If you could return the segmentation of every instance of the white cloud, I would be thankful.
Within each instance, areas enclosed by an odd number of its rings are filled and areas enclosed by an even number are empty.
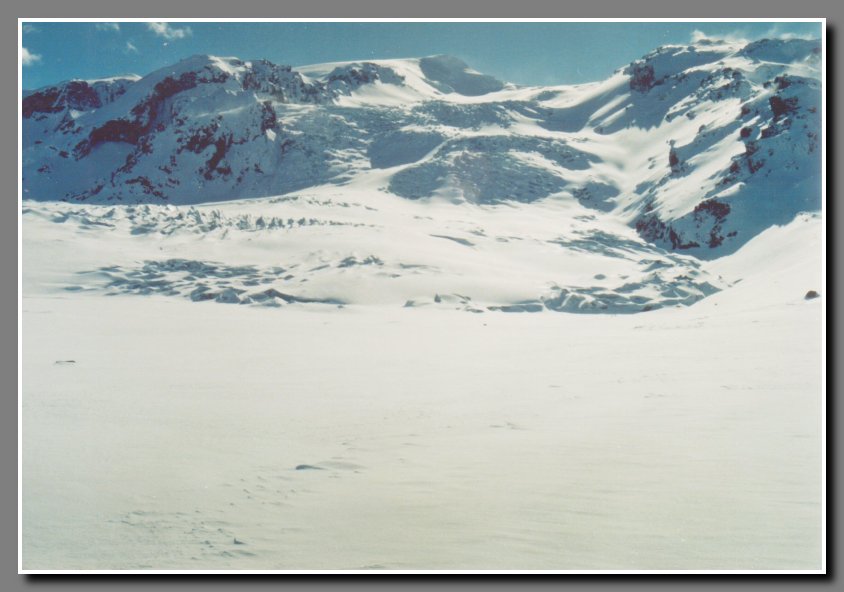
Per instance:
[[[36,33],[40,31],[35,25],[29,24],[23,24],[22,27],[22,31],[25,35],[26,34]]]
[[[178,28],[170,26],[170,24],[162,22],[151,22],[147,24],[148,29],[157,35],[169,40],[180,39],[192,35],[192,30],[188,27]]]
[[[715,42],[719,41],[726,42],[741,42],[746,43],[749,41],[744,34],[739,31],[735,31],[716,35],[708,35],[700,30],[694,30],[691,35],[691,43],[697,43],[703,41],[708,41]]]
[[[41,56],[37,54],[30,52],[27,48],[23,47],[21,52],[21,56],[22,66],[28,66],[33,65],[41,61]]]
[[[129,41],[126,42],[125,52],[128,53],[139,53],[138,49],[134,44]]]
[[[120,27],[118,23],[114,22],[100,22],[95,24],[96,30],[103,31],[107,31],[120,32]]]
[[[818,40],[819,37],[808,33],[804,34],[792,33],[785,33],[781,35],[780,34],[779,38],[785,40],[799,39],[804,40]]]
[[[708,39],[705,33],[701,31],[696,29],[691,34],[691,42],[696,43],[700,41]]]
[[[768,38],[775,38],[785,40],[801,39],[806,40],[814,40],[819,39],[819,35],[817,36],[810,34],[801,34],[790,32],[784,32],[782,26],[779,24],[775,24],[762,36]]]
[[[747,31],[737,30],[721,34],[713,35],[709,35],[699,30],[694,30],[691,35],[691,42],[696,43],[703,41],[718,41],[748,43],[754,39],[762,39],[762,38],[787,40],[796,39],[804,39],[809,40],[818,39],[818,36],[810,34],[801,34],[786,31],[779,23],[773,24],[764,34],[750,36]]]

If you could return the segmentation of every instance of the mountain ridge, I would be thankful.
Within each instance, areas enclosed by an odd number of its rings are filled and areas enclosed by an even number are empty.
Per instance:
[[[728,255],[767,227],[787,222],[800,212],[820,210],[820,42],[794,39],[742,43],[705,40],[693,44],[664,46],[621,68],[604,82],[573,86],[519,87],[473,71],[454,56],[347,62],[295,68],[266,61],[196,55],[135,80],[73,81],[33,91],[22,99],[24,197],[94,203],[189,203],[272,196],[326,184],[374,186],[401,199],[442,199],[479,205],[544,200],[575,200],[585,207],[617,216],[652,244],[706,258]]]

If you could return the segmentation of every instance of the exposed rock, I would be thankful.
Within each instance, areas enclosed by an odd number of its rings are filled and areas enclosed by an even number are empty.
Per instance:
[[[680,159],[672,141],[671,146],[669,152],[669,165],[672,173],[677,173],[681,172],[682,168]]]
[[[655,86],[655,77],[653,65],[642,62],[634,62],[630,67],[630,89],[638,92],[645,93]]]
[[[795,112],[798,104],[798,97],[792,97],[783,99],[780,96],[774,95],[769,100],[771,111],[773,112],[775,121],[784,115]]]

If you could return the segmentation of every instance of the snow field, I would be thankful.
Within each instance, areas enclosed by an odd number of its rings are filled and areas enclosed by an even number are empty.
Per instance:
[[[301,230],[236,231],[241,215],[269,219],[278,207],[373,214],[363,207],[318,206],[327,196],[312,196],[215,205],[219,218],[207,208],[132,209],[26,204],[24,213],[23,390],[23,568],[28,569],[420,570],[425,569],[779,569],[821,569],[821,334],[824,299],[804,300],[807,289],[824,290],[821,266],[805,265],[820,254],[819,218],[808,216],[762,234],[733,256],[700,265],[706,277],[722,276],[725,289],[690,306],[627,315],[469,313],[462,303],[445,298],[422,307],[402,307],[403,289],[391,292],[363,271],[379,265],[333,266],[326,281],[348,304],[281,302],[278,308],[197,301],[180,294],[104,292],[98,267],[134,269],[143,261],[173,261],[218,261],[214,272],[195,264],[184,269],[210,277],[249,264],[265,271],[301,252]],[[466,278],[455,255],[469,246],[429,235],[435,224],[441,232],[487,244],[458,224],[460,207],[446,204],[427,209],[436,221],[418,230],[425,243],[375,239],[358,250],[386,261],[404,260],[412,252],[447,272],[443,280],[426,268],[417,276],[429,295],[433,278],[472,295],[485,284],[498,298],[518,296],[525,277],[502,275],[496,266],[478,267]],[[472,218],[488,236],[532,229],[541,237],[540,213],[513,208],[506,224],[501,211]],[[306,244],[312,262],[342,261],[358,227],[340,226]],[[364,204],[378,210],[375,225],[400,215],[376,197]],[[604,256],[596,262],[626,266],[625,258]],[[576,266],[558,277],[580,277]],[[221,224],[198,232],[191,224]],[[302,288],[297,295],[326,296]]]

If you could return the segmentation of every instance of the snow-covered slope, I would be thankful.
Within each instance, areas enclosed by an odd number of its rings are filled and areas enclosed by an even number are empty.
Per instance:
[[[663,47],[600,82],[568,87],[522,88],[496,81],[448,57],[290,67],[199,55],[141,78],[70,82],[26,93],[23,102],[21,489],[21,565],[23,569],[262,569],[824,570],[824,344],[826,298],[820,184],[819,44],[795,40]]]
[[[22,561],[24,569],[584,569],[823,569],[823,286],[821,218],[809,215],[764,232],[732,255],[705,262],[647,245],[628,226],[574,203],[507,204],[480,208],[472,204],[424,203],[330,186],[282,197],[193,206],[25,203],[23,217]],[[703,291],[704,281],[728,287],[688,307]],[[572,312],[651,312],[595,315],[556,314],[550,307]]]
[[[48,290],[57,295],[79,292],[167,296],[197,302],[279,307],[294,303],[312,303],[324,306],[366,306],[455,308],[468,311],[535,312],[545,310],[584,313],[635,313],[670,306],[691,304],[729,285],[692,256],[672,253],[643,241],[633,230],[605,213],[593,214],[578,203],[508,204],[479,208],[473,204],[428,203],[399,199],[388,194],[328,186],[276,198],[232,201],[192,206],[150,205],[117,206],[24,202],[23,218],[27,236],[26,249],[52,262],[64,259],[65,244],[73,244],[70,262],[57,266],[30,265],[24,290]]]
[[[651,243],[709,258],[731,252],[769,226],[788,222],[799,212],[820,209],[820,42],[801,40],[763,40],[746,45],[705,40],[692,45],[662,47],[617,72],[605,82],[570,87],[520,88],[473,71],[458,58],[438,56],[416,59],[337,63],[296,68],[233,58],[195,56],[141,78],[91,82],[72,81],[30,93],[23,100],[24,196],[36,200],[181,204],[278,195],[323,184],[358,184],[409,199],[443,198],[480,204],[545,200],[577,201],[592,209],[613,213]]]

